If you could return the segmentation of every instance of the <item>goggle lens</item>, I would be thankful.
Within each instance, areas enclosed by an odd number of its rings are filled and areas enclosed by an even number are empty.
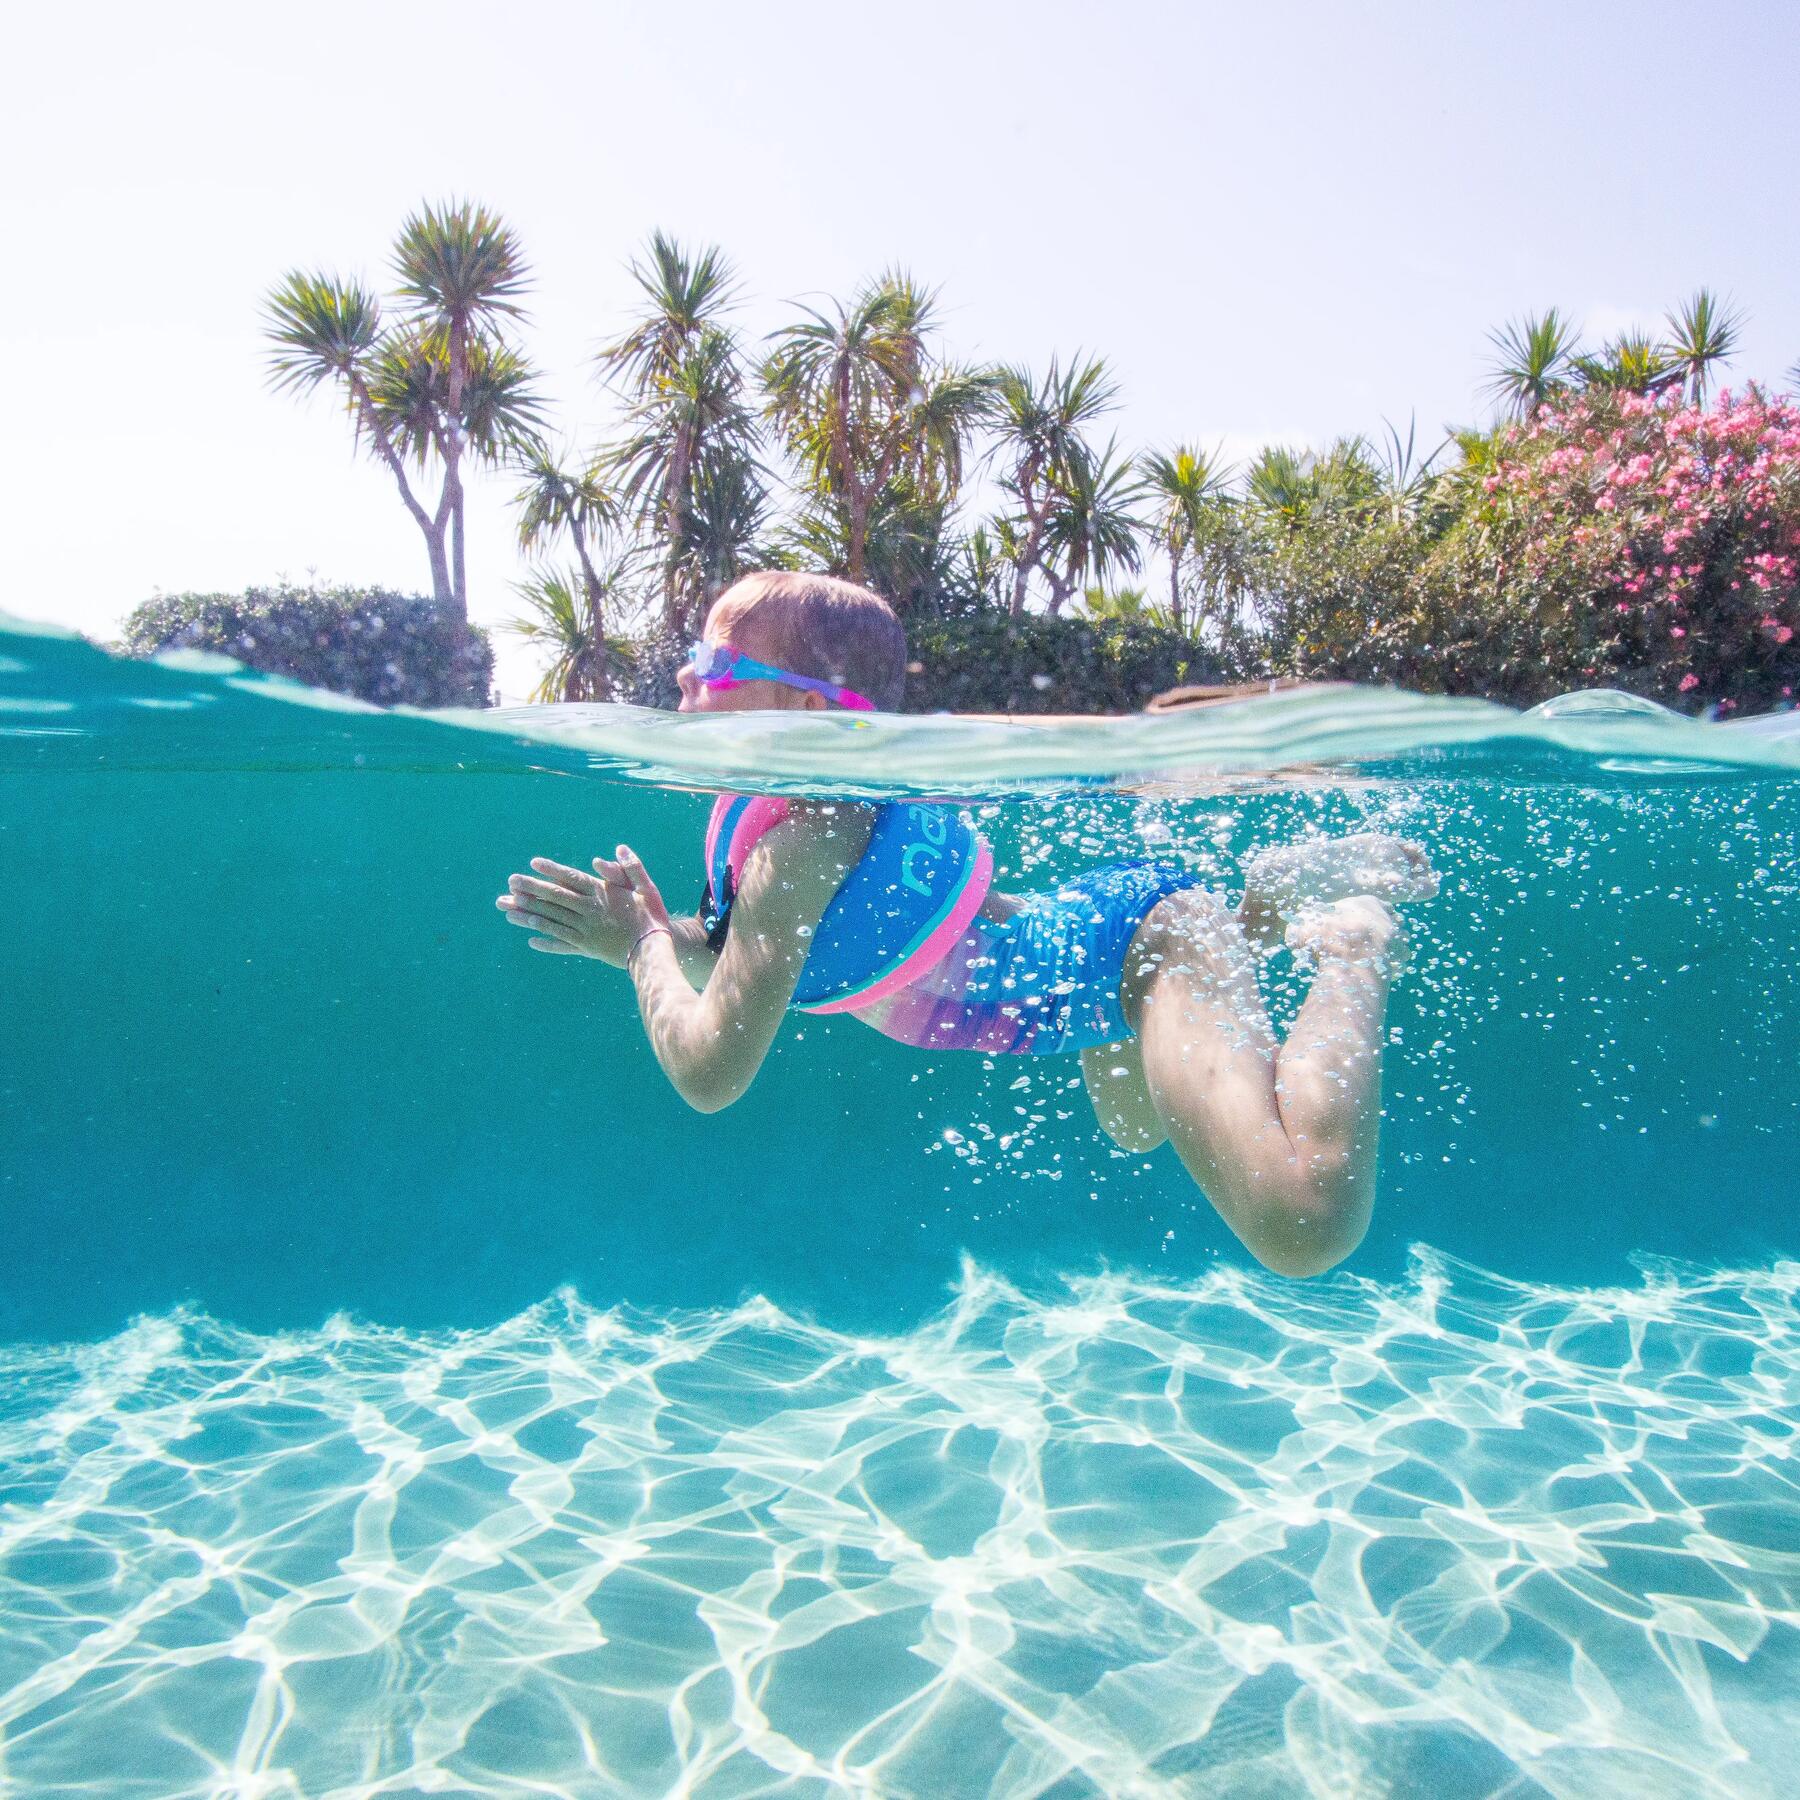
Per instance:
[[[703,683],[712,684],[728,679],[732,668],[737,659],[737,652],[730,647],[699,642],[692,645],[689,662],[695,677]]]

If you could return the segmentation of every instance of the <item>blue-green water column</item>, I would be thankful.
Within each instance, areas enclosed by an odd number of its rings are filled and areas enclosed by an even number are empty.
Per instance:
[[[488,1323],[569,1282],[595,1303],[712,1304],[758,1290],[845,1327],[897,1325],[935,1306],[965,1251],[1029,1281],[1110,1262],[1179,1278],[1236,1249],[1167,1151],[1147,1160],[1113,1154],[1069,1081],[1075,1066],[920,1056],[846,1021],[793,1027],[745,1102],[710,1119],[688,1112],[653,1066],[623,977],[582,961],[532,955],[492,907],[508,873],[539,852],[579,863],[628,839],[679,904],[695,899],[705,798],[620,779],[586,756],[412,719],[320,711],[179,671],[113,663],[78,645],[10,638],[12,706],[0,735],[0,916],[5,962],[0,1070],[0,1335],[86,1337],[185,1299],[258,1328],[315,1323],[337,1309],[405,1325]],[[1692,784],[1598,814],[1588,793],[1449,773],[1345,793],[1275,790],[1235,805],[1223,862],[1284,829],[1365,825],[1383,805],[1429,838],[1449,874],[1396,1007],[1382,1202],[1358,1270],[1388,1275],[1420,1237],[1506,1273],[1616,1279],[1637,1249],[1712,1259],[1790,1249],[1795,1119],[1791,785]],[[1023,802],[991,825],[1006,861],[1068,813]],[[1087,817],[1114,822],[1127,849],[1132,803],[1092,800]]]

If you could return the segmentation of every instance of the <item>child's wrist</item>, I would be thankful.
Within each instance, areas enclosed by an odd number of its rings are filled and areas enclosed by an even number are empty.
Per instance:
[[[674,937],[673,927],[669,924],[654,924],[645,928],[632,942],[625,954],[624,965],[628,973],[633,973],[633,958],[641,946],[649,939],[657,935],[668,936],[673,944]]]

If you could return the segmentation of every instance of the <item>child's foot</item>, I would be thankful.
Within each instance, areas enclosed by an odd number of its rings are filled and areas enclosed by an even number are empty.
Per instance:
[[[1306,910],[1360,895],[1396,902],[1431,899],[1438,890],[1439,878],[1422,845],[1387,833],[1365,832],[1338,838],[1313,837],[1255,852],[1244,864],[1246,891],[1239,917],[1246,930],[1270,949],[1280,940],[1282,929]]]
[[[1286,927],[1285,940],[1295,954],[1316,967],[1327,959],[1371,966],[1386,977],[1396,975],[1405,962],[1408,944],[1399,918],[1385,900],[1371,895],[1361,894],[1302,909]]]

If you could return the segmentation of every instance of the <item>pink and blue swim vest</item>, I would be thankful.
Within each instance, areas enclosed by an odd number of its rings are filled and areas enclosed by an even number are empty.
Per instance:
[[[818,926],[792,1004],[811,1013],[850,1013],[884,1035],[919,1048],[1013,1055],[1064,1054],[1131,1036],[1122,1001],[1126,959],[1137,928],[1163,897],[1200,883],[1194,874],[1175,864],[1121,863],[1088,870],[1050,890],[1027,896],[990,917],[982,910],[994,880],[992,852],[963,812],[923,801],[878,806],[867,852],[849,873]],[[788,815],[786,800],[725,794],[714,805],[705,845],[711,942],[721,949],[743,864],[760,838]]]
[[[971,926],[993,882],[991,849],[962,812],[923,802],[879,806],[866,852],[845,879],[817,928],[792,1004],[805,1011],[824,1014],[865,1010],[914,982],[943,960]],[[705,840],[706,867],[715,935],[722,934],[746,859],[763,836],[788,816],[787,799],[725,794],[715,802]]]

